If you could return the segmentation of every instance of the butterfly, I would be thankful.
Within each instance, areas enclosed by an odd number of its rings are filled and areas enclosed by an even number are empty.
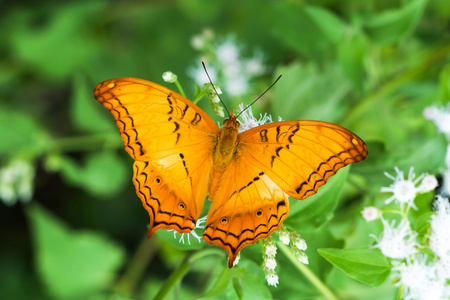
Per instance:
[[[194,229],[202,211],[206,197],[211,201],[202,238],[208,243],[218,245],[228,252],[230,269],[241,248],[268,236],[279,228],[289,213],[288,196],[301,200],[315,194],[322,185],[343,166],[364,160],[369,152],[365,142],[351,131],[334,124],[318,121],[285,121],[270,123],[255,127],[241,133],[238,132],[240,124],[232,110],[221,128],[198,106],[172,90],[146,80],[125,77],[107,80],[97,85],[94,92],[95,98],[112,113],[119,128],[125,149],[135,161],[133,180],[137,194],[150,217],[148,239],[159,229],[173,229],[180,233],[189,233]]]

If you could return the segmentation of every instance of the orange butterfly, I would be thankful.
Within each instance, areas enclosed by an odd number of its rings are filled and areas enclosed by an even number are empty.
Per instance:
[[[134,160],[134,182],[137,193],[150,216],[149,239],[159,228],[173,229],[181,233],[188,233],[193,230],[200,216],[207,194],[212,202],[206,221],[203,239],[210,244],[216,244],[228,252],[230,268],[239,252],[243,247],[268,236],[279,228],[288,214],[288,195],[297,199],[304,199],[314,194],[339,169],[349,164],[364,160],[368,153],[367,145],[355,134],[341,126],[319,121],[285,121],[271,123],[256,127],[238,134],[240,124],[232,113],[224,122],[222,129],[203,111],[190,101],[173,91],[157,84],[145,80],[133,78],[116,78],[98,84],[94,92],[96,99],[112,113],[119,128],[125,148]]]

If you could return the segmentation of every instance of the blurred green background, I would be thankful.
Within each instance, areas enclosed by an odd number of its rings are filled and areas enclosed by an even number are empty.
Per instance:
[[[369,159],[352,167],[338,198],[309,218],[293,218],[293,211],[301,212],[309,200],[293,204],[291,214],[285,223],[303,235],[308,243],[309,268],[343,299],[395,299],[397,290],[388,282],[375,288],[349,278],[318,255],[317,248],[364,248],[374,241],[367,235],[380,233],[380,224],[365,223],[358,212],[366,205],[382,203],[379,187],[390,184],[382,173],[397,166],[406,171],[413,165],[417,173],[439,174],[444,162],[447,141],[422,114],[423,108],[435,104],[441,107],[449,101],[450,3],[446,0],[418,0],[402,1],[380,0],[256,1],[216,0],[120,1],[73,1],[3,1],[0,16],[0,197],[3,201],[0,205],[0,299],[148,299],[154,296],[182,262],[184,257],[204,248],[217,248],[195,242],[191,248],[176,243],[171,233],[146,240],[148,217],[132,186],[132,160],[125,151],[112,117],[94,98],[92,92],[96,84],[104,80],[122,76],[143,78],[177,90],[175,85],[162,82],[162,73],[170,70],[176,74],[189,99],[195,92],[195,81],[191,73],[204,61],[219,72],[216,83],[223,89],[222,97],[229,108],[237,110],[240,103],[249,104],[282,73],[282,80],[252,108],[256,114],[269,112],[275,119],[313,119],[334,122],[356,132],[369,145]],[[256,245],[244,248],[241,267],[227,271],[225,252],[218,251],[191,262],[183,280],[170,290],[167,299],[191,299],[202,296],[223,299],[322,299],[323,295],[279,253],[280,286],[268,288],[261,268],[260,247]],[[236,44],[242,58],[260,57],[264,70],[248,79],[248,89],[240,95],[227,95],[227,84],[221,81],[219,56],[214,56],[215,46],[228,40]],[[206,32],[213,34],[209,47],[195,47],[194,38]],[[213,117],[209,103],[203,99],[197,104]]]

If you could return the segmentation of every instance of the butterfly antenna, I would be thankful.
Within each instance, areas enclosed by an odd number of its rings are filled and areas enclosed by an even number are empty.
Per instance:
[[[230,117],[229,111],[228,110],[224,103],[220,97],[210,77],[205,65],[203,61],[202,60],[202,64],[206,74],[210,82],[213,89],[220,100],[226,111],[227,111],[228,117]]]
[[[264,92],[258,97],[249,105],[239,113],[236,117],[236,118],[238,117],[246,110],[250,107],[258,100],[269,90],[273,87],[282,76],[281,74]]]

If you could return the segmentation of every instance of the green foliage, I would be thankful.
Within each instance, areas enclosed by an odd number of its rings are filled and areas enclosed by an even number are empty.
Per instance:
[[[27,210],[34,239],[37,270],[41,276],[43,282],[52,296],[58,299],[70,299],[89,298],[108,289],[114,277],[114,273],[122,263],[124,252],[122,248],[100,234],[92,232],[72,232],[59,220],[37,205],[33,205]]]
[[[438,175],[443,169],[448,140],[422,112],[429,105],[446,106],[450,100],[449,27],[450,8],[447,0],[370,1],[220,1],[190,0],[137,2],[111,1],[71,1],[57,2],[47,1],[18,1],[5,3],[1,12],[0,25],[3,35],[0,44],[0,240],[2,247],[0,258],[0,299],[147,299],[158,297],[168,299],[396,299],[398,291],[387,279],[391,266],[377,250],[368,248],[383,229],[379,220],[368,223],[361,216],[361,210],[368,205],[383,206],[387,195],[380,193],[380,187],[393,183],[383,173],[393,174],[394,165],[407,172],[412,165],[417,175],[424,172]],[[220,82],[214,82],[224,91],[221,96],[228,108],[237,111],[239,103],[249,104],[282,73],[282,79],[252,107],[256,115],[268,113],[276,120],[314,119],[336,123],[354,131],[369,145],[369,156],[364,162],[339,170],[317,194],[302,201],[290,199],[290,212],[284,224],[300,233],[307,243],[308,266],[296,264],[289,252],[278,248],[277,261],[278,287],[268,287],[262,266],[263,254],[259,243],[244,247],[239,265],[229,270],[225,250],[190,237],[190,243],[179,244],[180,234],[160,230],[148,241],[142,242],[147,232],[148,217],[132,184],[132,165],[112,117],[92,96],[96,84],[110,78],[126,76],[143,78],[177,90],[176,85],[164,84],[161,76],[166,70],[175,73],[189,98],[222,125],[223,119],[213,114],[202,87],[189,76],[205,57],[193,45],[191,38],[208,28],[214,35],[207,46],[211,53],[218,44],[232,36],[245,59],[260,52],[265,68],[263,73],[248,79],[250,87],[246,97],[232,97]],[[14,160],[26,163],[34,171],[24,181],[11,184],[19,196],[34,192],[30,205],[6,203],[4,184],[13,176],[4,171]],[[421,242],[427,242],[434,192],[417,196],[417,211],[410,211],[410,221]],[[59,216],[62,221],[50,214],[44,206]]]
[[[349,276],[363,283],[373,286],[378,286],[382,284],[390,274],[391,265],[379,249],[331,249],[318,249],[318,252],[326,259]]]

